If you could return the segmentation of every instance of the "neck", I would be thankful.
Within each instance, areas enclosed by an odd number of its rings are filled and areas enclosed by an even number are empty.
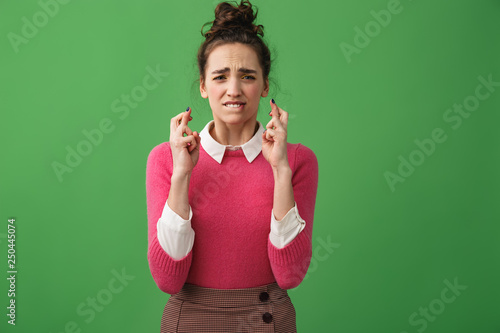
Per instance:
[[[234,124],[230,124],[219,121],[215,119],[209,131],[214,140],[223,145],[240,146],[247,142],[254,136],[258,129],[259,125],[255,119],[250,119],[244,123]]]

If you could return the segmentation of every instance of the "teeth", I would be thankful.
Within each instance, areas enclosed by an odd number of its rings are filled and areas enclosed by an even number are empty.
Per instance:
[[[243,104],[226,104],[226,106],[231,107],[235,107],[236,108],[241,106]]]

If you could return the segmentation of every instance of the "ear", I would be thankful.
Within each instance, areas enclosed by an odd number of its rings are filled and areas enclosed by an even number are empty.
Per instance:
[[[264,90],[262,92],[261,96],[263,97],[267,97],[269,92],[269,81],[267,78],[264,83]]]
[[[207,93],[205,85],[203,80],[200,76],[200,92],[202,97],[206,99],[207,97],[208,99],[208,93]]]

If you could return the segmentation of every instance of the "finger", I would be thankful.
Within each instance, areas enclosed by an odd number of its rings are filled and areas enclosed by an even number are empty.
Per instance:
[[[276,136],[276,132],[272,129],[268,129],[264,132],[265,134],[265,138],[269,141],[274,141],[274,137]]]
[[[191,137],[193,138],[193,141],[191,141],[187,144],[189,144],[188,150],[190,153],[194,151],[195,150],[200,150],[201,142],[201,138],[200,133],[199,133],[195,131]]]
[[[266,124],[266,128],[268,129],[272,129],[276,130],[276,129],[285,131],[285,129],[279,118],[275,117],[274,117]]]
[[[270,116],[275,117],[275,116],[279,118],[280,114],[279,109],[277,105],[274,100],[273,98],[270,102],[271,106],[271,109]]]
[[[187,141],[188,150],[191,154],[191,152],[198,149],[199,150],[200,145],[201,147],[201,138],[198,132],[194,131],[192,135],[185,137],[184,138],[184,139],[188,138],[191,139],[188,143]]]
[[[201,145],[201,137],[200,137],[198,132],[194,131],[196,132],[193,132],[193,135],[195,139],[196,143],[191,151],[199,149]]]
[[[190,119],[191,116],[191,112],[192,110],[189,106],[186,111],[187,112],[182,113],[182,117],[181,120],[180,125],[187,125]]]
[[[179,123],[180,122],[178,122],[183,113],[181,113],[171,118],[170,127],[170,133],[174,133],[176,130]]]
[[[185,111],[183,112],[182,112],[172,118],[171,119],[170,128],[172,134],[182,122],[182,120],[188,112],[189,111]],[[188,121],[191,120],[192,120],[192,117],[190,115],[190,110],[189,112],[189,117]]]
[[[181,125],[182,123],[182,118],[178,121],[178,125]],[[192,116],[189,116],[188,121],[191,121],[193,119]]]
[[[288,123],[288,112],[285,111],[279,107],[277,105],[274,100],[275,99],[272,99],[271,104],[272,109],[269,115],[272,116],[273,121],[275,119],[278,121],[274,124],[282,124],[284,129],[286,130]],[[276,127],[280,127],[282,126],[274,126]]]
[[[262,133],[262,140],[263,144],[268,144],[269,142],[273,142],[267,139],[267,135],[266,132],[268,131],[266,131]]]
[[[183,112],[179,114],[176,118],[175,123],[175,128],[179,127],[180,126],[187,126],[187,124],[191,119],[192,121],[192,117],[190,116],[191,110],[192,109],[188,108],[188,111]]]
[[[189,152],[190,152],[196,148],[198,144],[197,143],[195,138],[193,135],[189,135],[189,136],[184,137],[181,139],[182,145],[183,148],[187,148]]]
[[[186,136],[194,134],[193,133],[193,131],[188,127],[190,126],[184,125],[179,125],[179,127],[177,129],[177,134],[183,136],[183,138],[185,133],[186,135]]]
[[[266,129],[274,129],[276,126],[274,118],[270,120],[266,125]]]
[[[275,118],[279,119],[279,120],[284,126],[286,129],[288,122],[288,112],[287,112],[275,104],[274,103],[276,110],[272,110],[272,115],[277,115],[275,116],[277,117],[273,116],[273,120]]]
[[[279,119],[279,118],[277,115],[278,113],[276,104],[273,104],[273,102],[271,102],[272,108],[271,112],[268,114],[272,117],[271,119],[266,126],[266,128],[271,129],[278,127]]]

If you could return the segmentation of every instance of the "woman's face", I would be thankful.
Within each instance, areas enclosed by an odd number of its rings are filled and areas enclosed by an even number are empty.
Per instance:
[[[218,46],[212,50],[208,57],[205,72],[205,83],[200,78],[200,91],[203,98],[208,98],[213,114],[215,120],[217,118],[224,123],[233,124],[245,123],[251,119],[256,119],[260,97],[267,97],[269,86],[268,80],[263,80],[263,72],[256,53],[250,46],[239,43],[231,43]]]

